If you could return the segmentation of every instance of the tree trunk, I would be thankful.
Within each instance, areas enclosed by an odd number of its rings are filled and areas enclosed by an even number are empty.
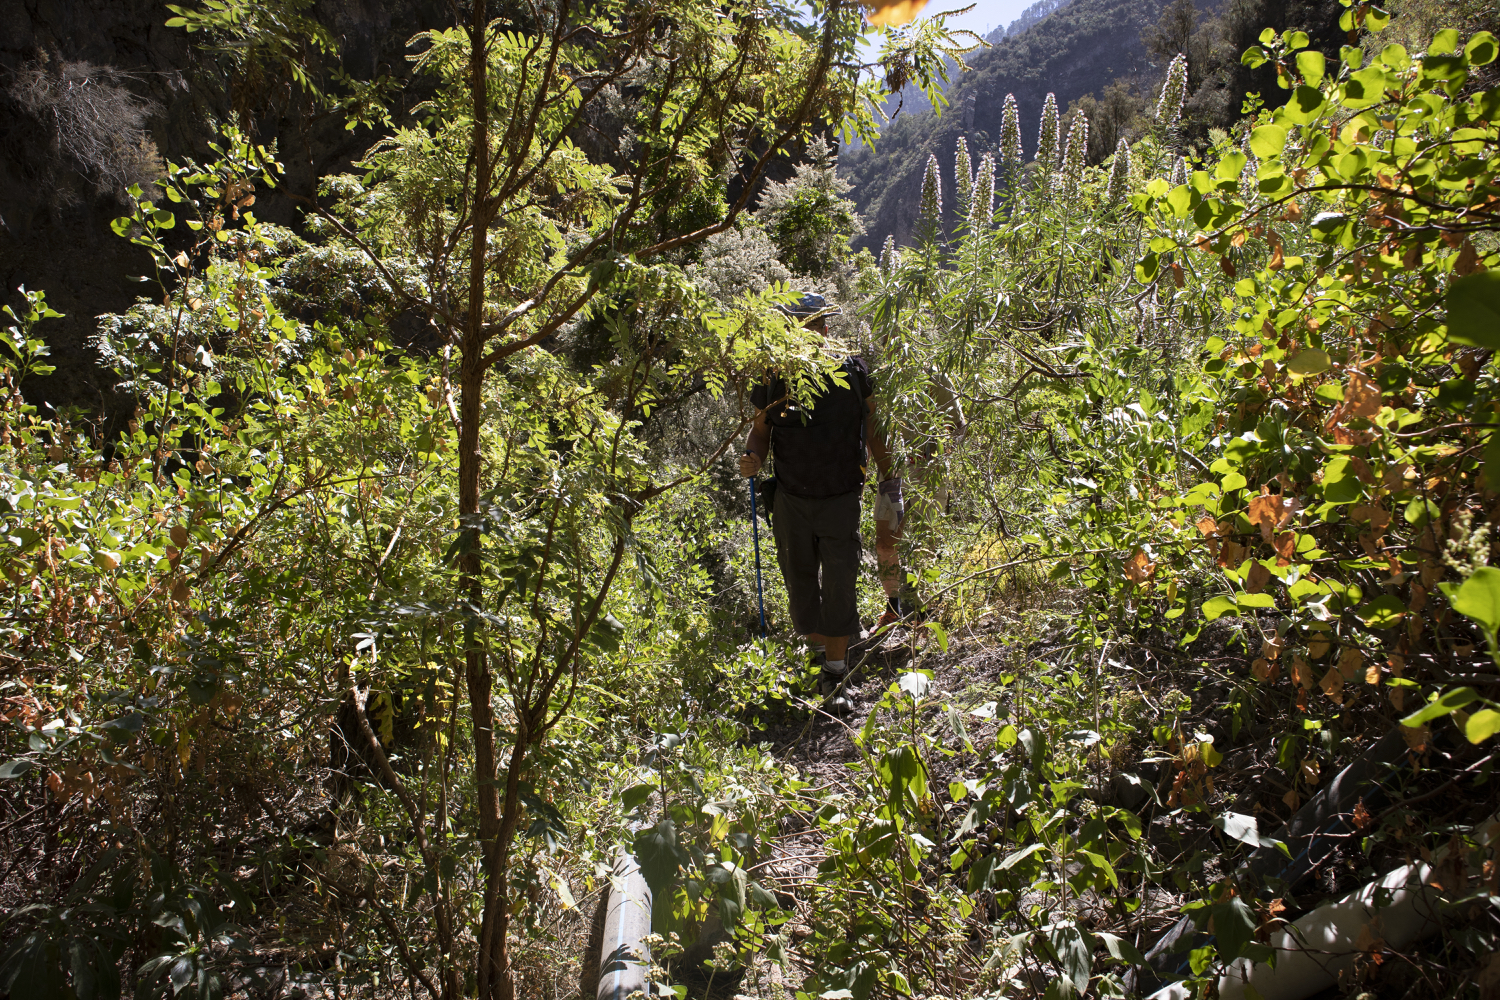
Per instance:
[[[467,313],[462,336],[460,368],[459,504],[467,536],[459,564],[461,597],[476,609],[482,606],[483,590],[480,553],[481,535],[477,523],[481,478],[480,425],[484,384],[483,333],[487,278],[487,234],[492,212],[490,202],[493,166],[489,144],[489,116],[487,72],[487,0],[474,0],[469,28],[471,50],[470,89],[474,115],[472,159],[475,166],[470,205],[472,220]],[[497,780],[497,750],[492,702],[493,675],[483,647],[473,632],[480,624],[471,616],[465,628],[465,669],[474,744],[476,800],[486,882],[485,895],[503,910],[508,907],[503,895],[505,854]],[[477,994],[483,1000],[493,996],[497,982],[509,982],[505,935],[495,933],[490,913],[486,912],[478,959]],[[512,768],[519,764],[513,751]]]

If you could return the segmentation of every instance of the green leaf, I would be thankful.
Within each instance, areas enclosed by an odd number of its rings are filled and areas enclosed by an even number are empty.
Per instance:
[[[1407,607],[1401,600],[1391,595],[1384,595],[1356,609],[1356,614],[1370,627],[1383,629],[1393,627],[1398,624],[1407,612]]]
[[[1320,373],[1327,370],[1331,367],[1331,358],[1326,352],[1313,348],[1309,348],[1300,352],[1287,363],[1287,368],[1295,374],[1304,377]]]
[[[117,217],[110,224],[111,229],[117,236],[124,237],[128,237],[135,220],[128,217]]]
[[[1324,94],[1319,89],[1305,85],[1300,85],[1293,91],[1289,100],[1282,108],[1282,113],[1285,120],[1293,124],[1306,125],[1314,121],[1326,106]]]
[[[32,766],[33,762],[24,758],[9,761],[0,766],[0,781],[10,780],[25,774]]]
[[[1215,905],[1212,910],[1216,943],[1221,960],[1230,961],[1239,956],[1245,945],[1253,941],[1256,928],[1255,915],[1238,895],[1224,903]]]
[[[1237,595],[1237,603],[1239,607],[1248,608],[1273,608],[1275,604],[1273,595],[1265,592],[1260,593],[1242,593]]]
[[[1443,28],[1435,32],[1427,51],[1429,55],[1444,55],[1454,53],[1457,49],[1460,34],[1455,28]]]
[[[1326,502],[1338,504],[1349,503],[1359,499],[1362,494],[1361,487],[1351,462],[1345,456],[1336,456],[1324,465],[1323,496]]]
[[[1221,489],[1226,493],[1231,491],[1245,488],[1248,485],[1245,476],[1237,472],[1230,472],[1223,477],[1220,483]]]
[[[1150,284],[1157,276],[1159,264],[1159,259],[1157,253],[1147,253],[1135,267],[1135,275],[1140,284]]]
[[[638,784],[624,790],[620,797],[623,810],[628,813],[640,806],[655,790],[655,786],[650,784]]]
[[[1486,566],[1477,570],[1462,585],[1452,597],[1450,602],[1453,608],[1473,620],[1488,632],[1500,632],[1500,568]]]
[[[925,623],[925,625],[932,633],[938,644],[941,651],[945,653],[948,651],[948,638],[947,633],[939,621],[933,620]]]
[[[1135,965],[1144,965],[1146,960],[1133,943],[1126,939],[1110,933],[1099,933],[1097,936],[1104,945],[1110,956],[1116,960]]]
[[[1437,718],[1449,715],[1456,710],[1478,699],[1478,694],[1472,688],[1464,687],[1445,692],[1420,709],[1399,720],[1402,725],[1408,727],[1416,727]]]
[[[1230,613],[1237,613],[1237,606],[1234,598],[1226,596],[1219,596],[1209,600],[1203,604],[1202,611],[1205,619],[1211,621]]]
[[[1226,836],[1253,847],[1270,846],[1280,846],[1282,842],[1259,834],[1257,817],[1233,812],[1226,812],[1214,818],[1212,822],[1214,826],[1224,832]]]
[[[1383,101],[1386,82],[1386,72],[1381,66],[1370,66],[1351,74],[1344,86],[1343,104],[1350,109],[1361,109]]]
[[[1500,732],[1500,712],[1485,707],[1471,714],[1465,724],[1465,734],[1471,743],[1478,744]]]
[[[1403,513],[1404,519],[1415,527],[1420,528],[1424,526],[1441,512],[1434,502],[1421,498],[1416,498],[1407,503]]]
[[[1287,128],[1272,123],[1255,128],[1251,133],[1249,142],[1251,150],[1258,158],[1265,159],[1280,155],[1285,145],[1287,136]]]
[[[1253,69],[1257,68],[1265,64],[1269,58],[1264,49],[1257,45],[1253,45],[1245,50],[1241,57],[1241,64]]]
[[[1173,189],[1166,195],[1166,201],[1176,218],[1185,218],[1191,210],[1194,192],[1190,186],[1184,184]]]
[[[1053,927],[1046,932],[1047,941],[1067,977],[1080,993],[1086,989],[1091,978],[1093,957],[1092,950],[1079,928],[1069,925]]]
[[[1247,161],[1246,155],[1238,150],[1231,150],[1224,155],[1215,168],[1215,176],[1221,180],[1237,180]]]
[[[1495,60],[1500,50],[1495,36],[1488,31],[1480,31],[1475,33],[1465,47],[1464,51],[1471,64],[1475,66],[1487,65]]]
[[[1450,282],[1445,298],[1449,338],[1460,343],[1500,350],[1500,269],[1477,272]]]
[[[1321,83],[1326,71],[1326,61],[1323,54],[1315,50],[1306,50],[1297,53],[1296,64],[1299,72],[1304,78],[1308,86],[1316,87]]]
[[[1387,11],[1372,5],[1366,10],[1365,27],[1372,32],[1379,32],[1385,29],[1389,24],[1391,15]]]
[[[674,823],[670,818],[663,818],[653,826],[639,832],[633,841],[633,851],[643,876],[652,889],[655,899],[670,902],[672,885],[680,868],[692,859],[680,846]]]
[[[1000,869],[1007,870],[1033,854],[1044,849],[1045,845],[1039,842],[1035,842],[1028,846],[1007,856],[999,865]]]
[[[915,700],[919,700],[926,695],[932,686],[932,678],[929,672],[923,671],[910,671],[902,674],[899,680],[899,689],[908,694]]]

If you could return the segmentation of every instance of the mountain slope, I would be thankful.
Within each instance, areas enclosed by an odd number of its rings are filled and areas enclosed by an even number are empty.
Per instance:
[[[876,148],[851,150],[843,156],[843,171],[855,186],[853,195],[867,224],[866,243],[876,247],[891,233],[899,243],[908,243],[928,154],[935,153],[943,167],[945,193],[952,190],[952,157],[957,138],[964,134],[974,155],[995,148],[1006,93],[1014,93],[1021,113],[1023,148],[1028,159],[1034,155],[1041,109],[1047,93],[1055,91],[1060,108],[1121,78],[1150,70],[1141,36],[1142,29],[1155,22],[1160,10],[1154,5],[1123,0],[1075,0],[1027,29],[969,57],[970,71],[954,82],[949,110],[942,115],[901,115],[885,129]]]
[[[971,68],[949,88],[950,108],[946,113],[903,116],[886,128],[877,147],[846,150],[840,168],[855,187],[851,194],[866,223],[865,246],[878,247],[889,234],[900,244],[909,242],[927,158],[934,153],[942,167],[945,193],[953,190],[953,158],[957,137],[966,136],[973,157],[995,148],[1006,94],[1015,94],[1021,117],[1023,152],[1028,161],[1035,153],[1041,108],[1047,92],[1055,93],[1060,111],[1093,97],[1089,154],[1096,163],[1113,151],[1117,134],[1132,139],[1142,123],[1137,114],[1153,105],[1170,53],[1187,52],[1191,95],[1184,120],[1190,139],[1201,141],[1211,127],[1229,128],[1238,118],[1243,94],[1257,92],[1272,105],[1286,98],[1268,67],[1252,71],[1240,64],[1240,55],[1265,26],[1303,29],[1325,56],[1335,59],[1343,36],[1336,23],[1342,7],[1336,0],[1229,0],[1184,6],[1181,1],[1073,0],[1017,33],[1013,32],[967,59]]]

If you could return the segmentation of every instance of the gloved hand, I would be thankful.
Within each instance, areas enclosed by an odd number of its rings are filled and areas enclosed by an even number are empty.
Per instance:
[[[760,456],[747,450],[739,459],[739,466],[740,474],[747,478],[755,476],[761,469],[763,462]]]
[[[885,480],[879,484],[875,512],[876,521],[885,521],[892,532],[899,530],[904,521],[904,507],[901,476],[897,475]]]

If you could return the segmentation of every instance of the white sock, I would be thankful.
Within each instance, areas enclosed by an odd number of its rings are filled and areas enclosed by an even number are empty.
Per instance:
[[[826,660],[826,670],[833,674],[841,676],[847,672],[847,667],[846,660],[842,659],[834,660]]]

